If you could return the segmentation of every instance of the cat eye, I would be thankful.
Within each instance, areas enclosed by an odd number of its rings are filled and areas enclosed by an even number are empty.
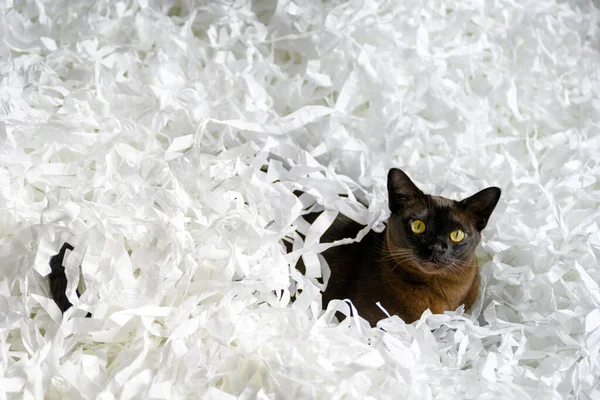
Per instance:
[[[450,238],[453,242],[457,243],[463,241],[465,237],[465,234],[463,230],[461,229],[456,229],[450,233]]]
[[[411,222],[411,229],[413,233],[417,234],[421,234],[425,232],[426,228],[426,226],[424,222],[418,219]]]

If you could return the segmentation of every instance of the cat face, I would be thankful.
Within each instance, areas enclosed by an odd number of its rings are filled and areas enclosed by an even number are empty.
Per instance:
[[[440,274],[457,273],[471,264],[475,249],[480,240],[480,233],[485,227],[489,218],[499,199],[501,192],[499,188],[493,187],[485,189],[466,199],[460,201],[424,194],[400,169],[391,169],[388,175],[388,187],[389,203],[392,214],[388,222],[389,250],[397,262],[429,274]]]

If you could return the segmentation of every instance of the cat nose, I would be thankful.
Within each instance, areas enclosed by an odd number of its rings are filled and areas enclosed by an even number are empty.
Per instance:
[[[435,243],[429,246],[429,249],[434,251],[437,252],[441,252],[445,251],[447,247],[444,243],[438,242]]]

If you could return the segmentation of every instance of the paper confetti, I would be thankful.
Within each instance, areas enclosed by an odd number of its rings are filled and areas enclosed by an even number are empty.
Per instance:
[[[600,11],[592,0],[456,1],[445,0],[281,1],[16,1],[0,3],[0,399],[296,399],[600,399]],[[504,190],[477,252],[482,274],[481,295],[471,313],[460,309],[440,315],[425,314],[409,326],[393,315],[371,328],[354,307],[341,299],[323,307],[320,294],[330,272],[320,261],[320,235],[340,212],[368,226],[355,241],[371,229],[381,230],[388,215],[386,173],[390,167],[402,167],[424,191],[459,199],[493,184]],[[66,240],[75,247],[64,260],[69,281],[67,293],[74,306],[63,315],[49,297],[48,262]],[[308,211],[326,211],[313,227],[301,218]],[[305,274],[293,268],[300,256],[307,262]],[[287,255],[282,240],[293,240],[293,251]],[[335,311],[349,315],[354,315],[339,322]]]

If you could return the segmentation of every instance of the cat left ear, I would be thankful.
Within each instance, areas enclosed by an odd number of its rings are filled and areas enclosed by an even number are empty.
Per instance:
[[[498,202],[501,195],[501,190],[497,187],[489,187],[459,202],[459,206],[473,215],[476,219],[476,228],[480,231],[485,228],[490,217]]]
[[[418,188],[402,170],[395,168],[391,168],[388,174],[388,180],[387,187],[388,185],[389,207],[392,213],[399,210],[410,200],[415,197],[420,197],[424,196],[423,192]]]

